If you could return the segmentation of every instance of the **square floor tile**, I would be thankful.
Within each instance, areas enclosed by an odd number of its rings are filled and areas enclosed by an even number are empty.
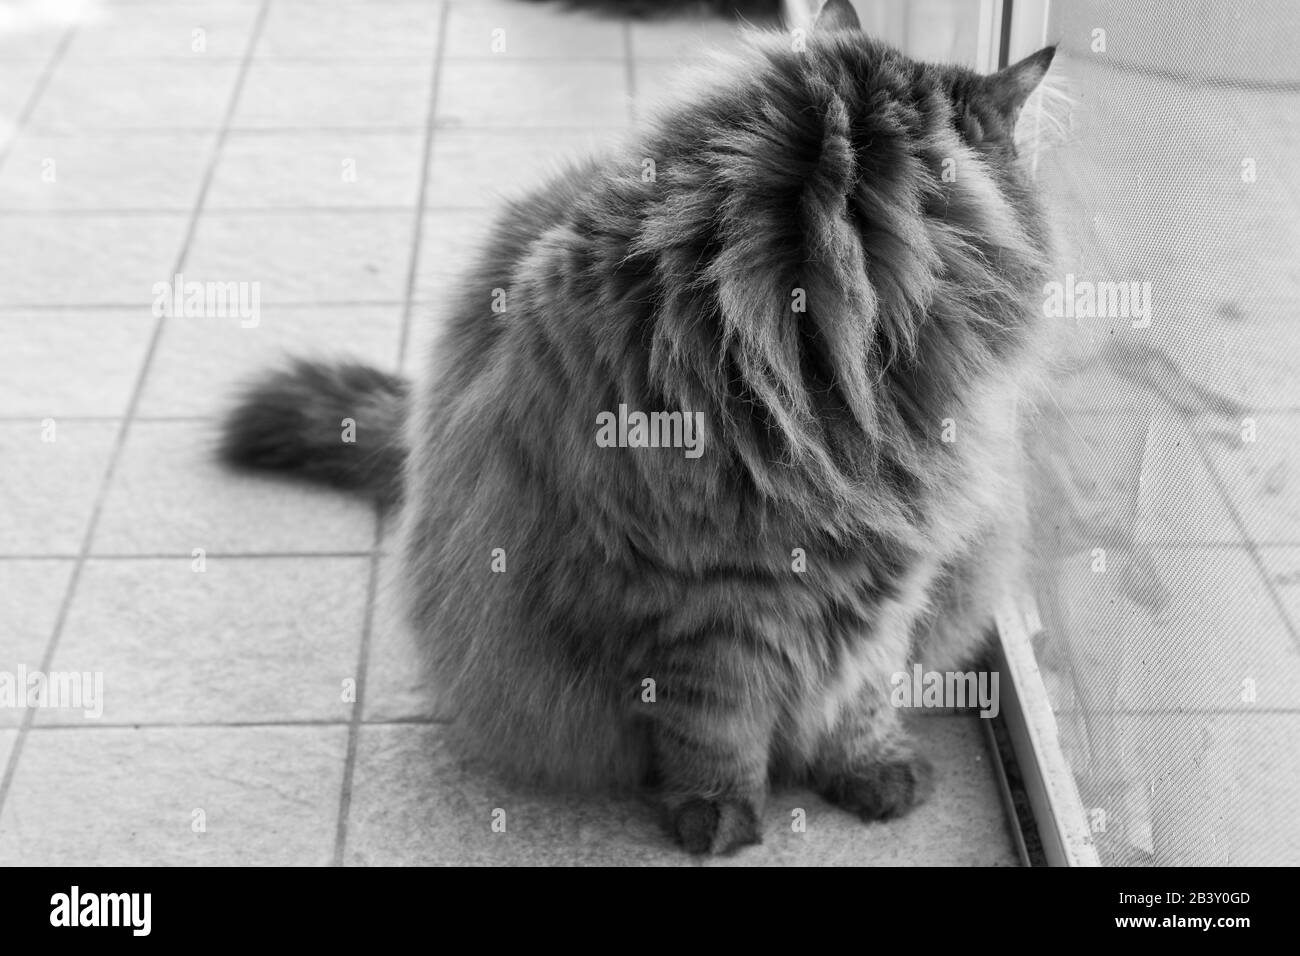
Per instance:
[[[595,16],[588,12],[510,3],[487,3],[452,0],[448,16],[448,33],[444,55],[456,58],[555,58],[574,59],[588,57],[623,59],[625,52],[624,23],[615,18]]]
[[[192,211],[211,155],[212,135],[181,132],[158,133],[120,132],[80,136],[32,134],[20,137],[0,171],[0,208],[76,210],[134,209]]]
[[[81,133],[109,129],[214,129],[221,123],[234,88],[238,69],[237,62],[212,60],[134,61],[126,58],[64,62],[55,73],[31,117],[31,128],[38,131],[69,131]]]
[[[714,49],[734,49],[740,44],[742,33],[735,21],[719,17],[683,17],[656,21],[634,22],[630,24],[632,55],[638,60],[660,58],[676,59],[697,57]]]
[[[1163,406],[1143,411],[1102,413],[1076,411],[1048,412],[1037,421],[1033,442],[1041,470],[1034,483],[1035,506],[1044,512],[1039,519],[1040,540],[1059,539],[1060,548],[1072,550],[1137,543],[1236,543],[1241,536],[1192,435],[1182,419]]]
[[[1300,625],[1300,547],[1264,547],[1259,549],[1260,555],[1265,568],[1266,576],[1279,595],[1285,612],[1294,626]]]
[[[125,414],[157,321],[148,308],[132,310],[117,309],[6,311],[0,313],[0,339],[10,344],[0,355],[0,408],[5,416],[29,416],[35,419],[66,416],[116,416]]]
[[[267,474],[235,472],[216,461],[216,424],[211,422],[137,422],[132,426],[108,492],[93,544],[93,554],[148,554],[187,556],[200,547],[210,556],[226,553],[299,553],[367,550],[373,545],[374,513],[369,504],[345,494]]]
[[[60,9],[59,5],[42,3],[38,0],[27,0],[21,3],[12,3],[0,8],[0,60],[32,60],[45,63],[57,48],[68,28],[77,19],[75,10]]]
[[[182,214],[45,216],[33,213],[0,217],[0,285],[5,289],[6,305],[76,305],[152,303],[154,283],[171,278],[184,239],[188,217]]]
[[[1039,656],[1045,670],[1067,682],[1058,698],[1072,696],[1071,686],[1084,696],[1075,704],[1096,713],[1178,711],[1202,709],[1300,708],[1300,653],[1247,549],[1214,546],[1105,551],[1105,571],[1097,572],[1094,556],[1089,551],[1039,564],[1038,594],[1052,639]]]
[[[492,210],[437,210],[425,216],[416,284],[408,326],[408,343],[401,362],[405,374],[418,377],[427,373],[439,335],[462,300],[461,291],[470,283],[478,283],[484,291],[484,301],[489,303],[493,288],[501,287],[503,281],[475,275],[474,268],[483,262],[487,234],[498,212]]]
[[[1292,202],[1300,204],[1300,187],[1291,176],[1285,174],[1289,167],[1290,158],[1300,146],[1300,124],[1296,120],[1297,109],[1300,105],[1300,91],[1284,90],[1269,92],[1250,90],[1240,92],[1234,97],[1237,109],[1235,118],[1244,123],[1243,138],[1251,144],[1257,160],[1257,167],[1265,170],[1266,180],[1289,191]]]
[[[498,59],[446,62],[442,69],[437,116],[440,125],[455,127],[504,127],[512,129],[539,127],[609,128],[626,126],[630,115],[625,66],[621,63],[596,61],[563,63]]]
[[[1237,542],[1240,538],[1240,533],[1207,466],[1192,432],[1180,417],[1157,411],[1148,424],[1138,481],[1139,493],[1135,530],[1136,540],[1155,543]]]
[[[271,8],[257,48],[257,57],[319,57],[335,61],[352,58],[416,57],[432,58],[438,46],[442,4],[433,2],[344,2],[321,4],[277,0]]]
[[[427,125],[428,101],[431,91],[431,65],[422,63],[358,63],[260,60],[251,65],[232,124],[234,128],[266,128],[293,129],[318,127],[335,128],[401,127],[421,129]]]
[[[118,423],[47,419],[0,423],[0,460],[6,463],[0,470],[0,497],[7,505],[0,509],[0,553],[23,555],[74,555],[78,553],[119,431]]]
[[[1239,513],[1252,541],[1263,544],[1300,544],[1300,496],[1295,492],[1300,483],[1300,413],[1255,413],[1247,410],[1241,422],[1233,423],[1234,432],[1219,440],[1207,440],[1207,449],[1217,473]],[[1195,426],[1202,435],[1211,432],[1216,423],[1200,418]]]
[[[439,707],[421,660],[420,637],[408,623],[402,597],[399,562],[396,557],[397,541],[386,533],[385,541],[388,554],[381,558],[371,633],[365,690],[364,719],[368,721],[384,721],[416,718],[447,719],[453,715],[445,708]]]
[[[219,416],[229,409],[243,386],[264,372],[283,367],[291,357],[359,361],[382,368],[395,367],[400,331],[401,306],[375,307],[345,306],[271,306],[262,309],[256,327],[245,328],[241,319],[168,318],[145,387],[138,413],[146,417]]]
[[[633,65],[632,83],[636,102],[636,114],[639,118],[657,115],[667,105],[691,99],[693,93],[697,94],[699,87],[693,84],[692,77],[705,71],[704,61],[697,59],[648,59],[638,58]]]
[[[15,125],[35,90],[45,64],[40,60],[0,61],[0,148],[7,144],[15,132]]]
[[[350,719],[354,694],[348,695],[345,680],[355,687],[369,582],[369,558],[227,558],[207,556],[199,573],[192,558],[87,561],[51,669],[64,672],[102,674],[102,721],[106,723],[213,723]],[[88,721],[82,710],[50,709],[39,712],[38,724],[80,724]]]
[[[424,215],[414,297],[417,301],[437,303],[440,308],[458,301],[463,284],[468,281],[471,266],[481,260],[486,238],[494,221],[500,213],[495,210],[436,210]],[[487,288],[486,293],[490,302],[491,289]],[[417,315],[413,320],[413,325],[420,320]]]
[[[0,595],[4,595],[5,613],[5,639],[0,648],[0,671],[17,677],[20,666],[29,673],[41,670],[44,655],[51,639],[74,566],[73,560],[0,560]],[[0,726],[18,726],[25,717],[24,698],[14,701],[20,706],[10,707],[0,706]],[[5,764],[0,754],[0,768]]]
[[[247,52],[258,11],[256,4],[212,2],[178,3],[172,1],[93,6],[81,19],[67,53],[68,62],[101,57],[130,57],[239,58]]]
[[[1172,866],[1295,866],[1300,864],[1300,830],[1293,811],[1300,793],[1300,751],[1293,745],[1300,728],[1300,713],[1261,715],[1206,715],[1174,714],[1119,718],[1111,739],[1095,742],[1096,762],[1106,773],[1088,803],[1106,812],[1106,834],[1145,831],[1151,854],[1145,865]],[[1117,799],[1123,783],[1132,782],[1141,799]]]
[[[1088,103],[1075,105],[1072,138],[1088,148],[1070,153],[1088,185],[1089,208],[1108,224],[1107,254],[1117,269],[1144,268],[1153,284],[1152,334],[1179,342],[1231,302],[1235,311],[1253,318],[1267,312],[1271,295],[1293,304],[1300,291],[1300,268],[1285,251],[1300,239],[1296,202],[1274,163],[1286,164],[1285,124],[1274,123],[1268,133],[1250,128],[1268,114],[1267,95],[1254,91],[1242,95],[1207,87],[1198,88],[1161,77],[1131,75],[1116,85],[1113,71],[1085,58],[1070,62],[1066,73],[1091,91]],[[1258,160],[1260,173],[1255,182],[1241,182],[1241,161],[1246,155]],[[1168,107],[1157,114],[1132,109],[1134,102],[1163,102]],[[1138,141],[1162,144],[1162,148],[1133,150],[1129,144]],[[1175,351],[1193,362],[1197,356],[1180,345]],[[1281,101],[1292,106],[1298,99],[1293,93]]]
[[[402,372],[409,377],[418,380],[429,372],[437,339],[449,315],[449,304],[437,303],[415,303],[411,308],[408,339],[401,365]]]
[[[1215,344],[1213,365],[1221,364],[1217,382],[1225,393],[1244,407],[1241,417],[1248,415],[1255,409],[1300,409],[1300,378],[1295,373],[1295,364],[1291,359],[1300,349],[1300,338],[1292,313],[1292,307],[1288,306],[1284,317],[1273,316],[1250,316],[1249,325],[1221,336]]]
[[[256,282],[262,307],[273,304],[367,301],[397,302],[405,296],[414,225],[411,213],[323,212],[210,214],[200,222],[183,271],[187,281]]]
[[[1066,417],[1071,419],[1078,413],[1105,412],[1127,416],[1132,419],[1146,419],[1158,409],[1168,408],[1168,401],[1160,395],[1156,381],[1126,373],[1125,364],[1121,361],[1110,361],[1100,356],[1097,364],[1055,376],[1050,384],[1051,394],[1048,404],[1050,409],[1053,405]]]
[[[1293,304],[1300,296],[1266,292],[1272,303],[1229,292],[1212,277],[1196,280],[1197,288],[1188,288],[1192,280],[1168,275],[1153,285],[1152,297],[1166,313],[1160,317],[1166,325],[1158,330],[1094,329],[1091,333],[1097,371],[1122,368],[1132,382],[1174,397],[1185,408],[1207,412],[1240,404],[1256,404],[1265,407],[1300,406],[1300,386],[1286,376],[1284,358],[1300,346],[1300,338],[1291,319]],[[1276,270],[1266,262],[1259,262],[1251,268],[1264,276]],[[1120,327],[1125,320],[1107,320]],[[1149,342],[1139,342],[1138,336],[1148,336]],[[1215,290],[1226,293],[1217,297],[1211,294]]]
[[[210,210],[231,207],[382,206],[413,208],[417,200],[423,159],[424,134],[275,132],[247,133],[234,132],[225,142],[206,204]]]
[[[250,728],[120,729],[35,730],[26,740],[17,773],[0,818],[0,866],[329,865],[333,856],[340,789],[347,745],[346,727],[258,727]]]
[[[1288,252],[1300,241],[1300,209],[1279,170],[1286,167],[1288,126],[1265,105],[1270,96],[1256,91],[1238,95],[1172,82],[1167,78],[1126,76],[1117,84],[1114,72],[1085,57],[1069,60],[1064,72],[1090,96],[1072,110],[1071,140],[1084,147],[1045,155],[1040,175],[1048,195],[1061,196],[1063,181],[1076,183],[1057,217],[1060,231],[1085,239],[1081,244],[1104,261],[1102,269],[1072,269],[1080,275],[1150,281],[1153,312],[1151,328],[1138,332],[1124,329],[1124,322],[1092,322],[1094,354],[1127,338],[1129,353],[1106,356],[1112,367],[1126,366],[1155,386],[1181,393],[1192,407],[1230,399],[1265,407],[1296,403],[1300,393],[1286,361],[1300,342],[1291,319],[1300,290],[1300,267]],[[1258,160],[1260,173],[1256,182],[1241,182],[1241,161],[1246,155]],[[1133,109],[1139,102],[1164,102],[1160,115]],[[1296,95],[1278,94],[1276,106],[1292,105]],[[1148,362],[1134,347],[1140,345],[1162,362]],[[1134,150],[1130,144],[1140,140],[1163,148]]]
[[[562,131],[468,130],[442,129],[434,134],[426,200],[426,207],[498,206],[502,199],[544,187],[547,180],[568,166],[609,146],[618,135],[617,131]]]
[[[1126,682],[1130,682],[1132,699],[1121,700],[1125,706],[1138,711],[1158,707],[1249,709],[1253,707],[1300,709],[1300,649],[1280,615],[1264,579],[1250,554],[1242,548],[1156,548],[1151,552],[1168,603],[1157,612],[1154,635],[1136,627],[1126,633],[1131,641]]]
[[[353,865],[690,865],[690,857],[676,849],[658,827],[655,809],[639,801],[549,796],[502,784],[480,768],[464,763],[447,748],[445,727],[434,725],[363,726],[359,736],[344,861]],[[505,832],[493,832],[493,819],[504,819]]]

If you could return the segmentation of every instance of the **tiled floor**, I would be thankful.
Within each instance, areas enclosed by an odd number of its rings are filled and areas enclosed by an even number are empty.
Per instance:
[[[727,43],[732,26],[723,20],[627,25],[512,0],[120,2],[88,3],[82,20],[63,24],[31,2],[0,39],[0,464],[0,669],[103,672],[103,716],[91,721],[77,711],[0,710],[0,864],[299,863],[584,863],[689,864],[659,829],[654,810],[637,802],[565,801],[501,787],[481,768],[460,765],[443,747],[446,715],[413,679],[412,650],[394,604],[383,529],[371,508],[338,494],[219,470],[211,456],[213,422],[239,379],[289,353],[346,353],[391,368],[417,366],[443,295],[498,194],[538,180],[559,155],[580,151],[624,129],[703,38]],[[775,793],[768,811],[767,841],[726,864],[1015,864],[977,718],[929,715],[915,722],[941,773],[938,795],[909,819],[867,827],[805,792]],[[179,273],[191,280],[259,282],[262,314],[254,328],[237,319],[153,317],[151,286]],[[505,28],[505,52],[492,53],[494,29]],[[491,831],[495,809],[505,811],[506,833]],[[791,826],[797,809],[806,811],[806,833]]]

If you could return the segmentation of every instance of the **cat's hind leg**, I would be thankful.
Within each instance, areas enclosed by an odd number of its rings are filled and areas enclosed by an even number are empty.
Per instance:
[[[934,775],[932,765],[916,748],[904,726],[900,709],[891,701],[895,675],[905,670],[909,652],[908,629],[910,609],[922,606],[918,600],[889,607],[881,619],[883,625],[871,640],[842,660],[828,694],[824,690],[817,731],[806,748],[811,786],[829,801],[867,820],[885,820],[905,815],[932,793]]]
[[[811,754],[810,785],[829,801],[867,820],[885,820],[902,816],[927,799],[934,787],[934,770],[929,761],[917,751],[902,722],[902,712],[892,704],[891,692],[895,675],[905,670],[910,658],[912,626],[927,605],[927,594],[938,568],[934,562],[918,562],[897,588],[895,596],[882,606],[865,641],[847,650],[834,672],[829,692],[823,691],[821,731],[814,745],[803,752]]]
[[[842,713],[840,721],[822,742],[812,773],[812,786],[828,801],[867,820],[887,820],[904,815],[928,798],[934,787],[934,770],[928,759],[918,752],[901,724],[899,712],[886,701],[872,695]]]

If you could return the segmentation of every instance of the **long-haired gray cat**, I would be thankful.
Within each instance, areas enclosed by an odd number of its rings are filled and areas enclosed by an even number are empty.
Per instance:
[[[1019,452],[1008,408],[1034,371],[1048,243],[1042,215],[1018,166],[1012,133],[1019,110],[1051,64],[1051,47],[991,76],[915,62],[863,35],[847,2],[830,0],[804,43],[778,32],[758,33],[688,98],[644,125],[613,155],[572,168],[502,211],[417,384],[363,366],[299,363],[256,384],[227,421],[223,449],[227,461],[331,483],[400,504],[405,601],[440,699],[453,706],[463,745],[512,775],[558,786],[650,785],[661,796],[672,831],[689,852],[723,852],[760,839],[759,815],[772,780],[800,781],[866,820],[899,816],[925,798],[933,777],[890,704],[890,677],[917,660],[940,670],[966,663],[990,628],[995,590],[1014,572],[1021,515]],[[340,441],[341,419],[356,420],[356,443]]]

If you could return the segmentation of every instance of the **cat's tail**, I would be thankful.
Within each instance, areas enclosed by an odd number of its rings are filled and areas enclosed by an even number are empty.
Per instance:
[[[357,363],[329,363],[299,359],[288,368],[266,374],[252,383],[223,421],[219,453],[225,462],[241,468],[276,471],[364,494],[388,505],[399,501],[406,450],[404,431],[410,385],[398,376]]]

